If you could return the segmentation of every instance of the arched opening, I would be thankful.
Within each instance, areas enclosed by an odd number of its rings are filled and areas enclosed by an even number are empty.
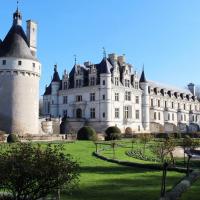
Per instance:
[[[82,118],[82,111],[79,107],[76,111],[76,118]]]

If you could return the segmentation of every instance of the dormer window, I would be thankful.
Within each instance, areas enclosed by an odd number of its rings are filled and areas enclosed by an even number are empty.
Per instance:
[[[6,65],[6,60],[2,60],[2,65]]]
[[[22,61],[18,61],[18,65],[22,65]]]
[[[67,88],[67,82],[65,81],[63,85],[64,86],[64,90],[68,89]]]
[[[91,86],[95,85],[95,77],[91,77],[90,80],[90,84]]]
[[[117,77],[115,77],[114,82],[117,87],[119,84],[119,78]]]

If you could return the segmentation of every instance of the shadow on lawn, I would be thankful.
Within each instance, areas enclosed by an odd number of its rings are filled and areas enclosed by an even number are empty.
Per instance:
[[[114,174],[118,174],[133,173],[144,173],[149,171],[150,172],[155,171],[157,170],[145,169],[132,167],[122,166],[111,166],[113,167],[107,166],[108,167],[104,166],[83,166],[85,167],[81,167],[81,173],[97,173],[102,174],[103,172],[103,174],[107,173],[110,174],[110,173]]]
[[[160,194],[160,192],[161,176],[147,176],[143,175],[143,177],[133,177],[135,176],[130,174],[130,176],[126,178],[116,178],[116,176],[108,179],[98,180],[100,181],[93,182],[93,185],[88,186],[87,184],[81,187],[79,191],[73,192],[71,196],[65,195],[63,196],[63,200],[67,199],[72,200],[86,200],[84,199],[91,200],[128,200],[132,199],[137,200],[149,200],[158,199]],[[180,177],[173,176],[175,177],[169,177],[167,182],[168,187],[167,187],[169,190]]]

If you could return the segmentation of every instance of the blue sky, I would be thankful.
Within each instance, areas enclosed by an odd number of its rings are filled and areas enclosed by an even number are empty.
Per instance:
[[[107,53],[125,54],[128,62],[134,65],[134,68],[140,72],[144,63],[147,79],[179,86],[183,87],[190,82],[200,84],[200,2],[199,0],[36,0],[32,1],[28,0],[21,0],[19,7],[23,17],[23,26],[26,27],[25,20],[32,19],[38,22],[38,56],[42,64],[42,73],[40,85],[40,95],[44,92],[45,85],[50,82],[53,71],[53,66],[56,62],[61,76],[64,69],[70,70],[74,63],[74,54],[77,54],[78,64],[88,60],[94,63],[100,62],[103,55],[102,47],[105,47]],[[12,14],[16,8],[16,0],[0,0],[1,5],[0,18],[0,38],[3,39],[11,26],[12,20]]]

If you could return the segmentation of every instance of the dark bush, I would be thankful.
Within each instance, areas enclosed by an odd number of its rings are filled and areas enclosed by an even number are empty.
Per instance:
[[[9,134],[7,138],[7,143],[12,143],[19,142],[19,139],[17,135],[13,134]]]
[[[85,126],[80,129],[79,130],[77,134],[77,139],[80,140],[95,140],[97,139],[97,135],[96,132],[92,127],[88,126]]]
[[[118,127],[114,126],[110,126],[112,127],[108,127],[105,132],[105,140],[116,140],[121,138],[121,131]]]

